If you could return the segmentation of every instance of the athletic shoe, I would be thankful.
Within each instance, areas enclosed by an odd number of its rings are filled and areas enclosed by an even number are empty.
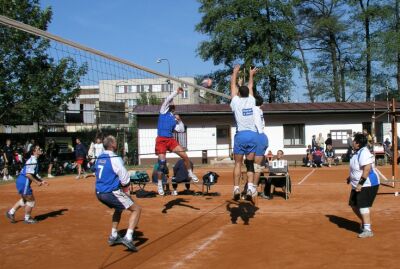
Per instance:
[[[358,234],[358,238],[364,238],[373,237],[373,233],[372,231],[364,230],[362,233]]]
[[[165,194],[163,188],[163,186],[162,185],[158,185],[158,194],[162,196]]]
[[[264,199],[271,200],[272,198],[272,196],[269,196],[264,193],[260,193],[262,194],[260,196]]]
[[[54,178],[54,176],[50,174],[48,174],[47,178]]]
[[[240,199],[241,194],[239,189],[235,189],[233,193],[233,200],[235,201],[239,201]]]
[[[178,194],[179,193],[175,190],[173,190],[171,194],[173,196],[177,196]]]
[[[36,224],[38,221],[32,218],[28,218],[30,219],[26,219],[25,218],[24,223],[29,224]]]
[[[125,245],[130,251],[132,251],[136,252],[137,250],[137,249],[133,243],[132,240],[128,240],[128,239],[124,237],[121,239],[121,243]]]
[[[196,183],[200,181],[199,180],[197,176],[191,171],[189,171],[189,175],[188,175],[191,180]]]
[[[251,202],[255,202],[252,200],[254,199],[252,198],[256,196],[256,192],[252,192],[251,189],[248,189],[246,193],[246,200]]]
[[[122,238],[118,235],[115,237],[114,237],[110,235],[108,239],[108,243],[110,247],[111,246],[118,244],[121,244],[122,242]]]
[[[12,214],[7,211],[6,213],[6,217],[10,220],[11,223],[16,223],[14,214]]]

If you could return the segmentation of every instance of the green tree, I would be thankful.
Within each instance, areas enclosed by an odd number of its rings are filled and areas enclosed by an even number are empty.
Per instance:
[[[209,40],[201,42],[197,51],[201,58],[205,60],[213,60],[215,65],[223,64],[225,69],[217,71],[213,77],[221,80],[216,82],[216,89],[226,85],[227,74],[231,75],[231,70],[236,63],[241,63],[248,70],[253,64],[261,69],[255,80],[261,94],[267,98],[269,102],[275,102],[282,101],[290,96],[291,81],[292,71],[297,60],[293,54],[296,48],[295,37],[295,28],[288,18],[293,17],[291,1],[284,1],[272,0],[268,1],[260,0],[199,0],[201,6],[199,10],[203,15],[200,23],[196,25],[196,30],[209,36]],[[248,76],[245,72],[243,76]]]
[[[24,121],[33,121],[38,122],[54,117],[63,105],[78,95],[79,91],[79,80],[86,72],[87,66],[78,66],[72,58],[63,58],[57,62],[47,54],[51,44],[49,40],[1,25],[0,26],[0,76],[0,105],[4,111],[0,114],[0,124],[10,124],[15,125]],[[38,0],[22,0],[18,1],[0,0],[0,14],[40,29],[46,30],[53,14],[51,8],[41,9]]]
[[[158,97],[152,94],[150,95],[144,92],[143,92],[141,93],[140,94],[138,101],[137,99],[137,104],[140,105],[160,105],[161,103],[161,99],[157,98]]]

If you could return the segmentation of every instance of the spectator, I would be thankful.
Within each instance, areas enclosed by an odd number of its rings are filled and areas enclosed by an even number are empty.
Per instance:
[[[50,139],[47,147],[46,154],[47,157],[49,162],[48,171],[48,178],[54,178],[54,177],[51,173],[52,169],[54,165],[57,161],[59,151],[59,147],[55,142],[53,139]]]
[[[371,133],[370,135],[367,129],[365,129],[364,128],[363,133],[367,138],[368,144],[368,148],[371,150],[372,149],[373,139],[371,135]]]
[[[333,163],[335,163],[336,156],[335,155],[335,151],[330,143],[329,145],[328,143],[326,150],[325,149],[326,165],[329,167],[331,167]]]
[[[319,133],[319,135],[316,142],[317,142],[318,148],[319,146],[322,151],[324,148],[324,144],[325,140],[323,136],[322,137],[322,133]]]
[[[385,149],[390,145],[391,145],[390,139],[388,138],[386,138],[383,144],[383,145]]]
[[[313,167],[321,167],[323,162],[323,152],[321,148],[319,147],[317,147],[315,151],[314,151],[312,155],[313,157]]]
[[[304,163],[307,167],[311,167],[313,163],[313,157],[312,152],[313,154],[312,146],[310,145],[308,145],[306,151],[306,156],[303,162],[304,162]]]
[[[349,161],[351,159],[353,152],[353,142],[351,134],[347,134],[347,146],[346,161]]]
[[[316,135],[312,135],[312,141],[311,145],[312,147],[312,151],[314,151],[318,145],[317,146]]]
[[[80,138],[76,138],[75,155],[78,173],[78,174],[76,177],[76,179],[80,179],[82,172],[83,168],[83,164],[86,158],[86,154],[87,154],[86,148],[81,142]]]
[[[332,140],[331,135],[329,132],[327,135],[327,140],[326,138],[325,143],[326,147],[329,145],[333,146],[332,145]]]
[[[172,190],[172,195],[178,195],[177,188],[178,184],[177,183],[180,183],[185,182],[186,192],[190,192],[190,179],[188,175],[188,172],[185,166],[184,159],[179,159],[175,165],[174,164],[173,171],[174,175],[172,179],[172,182],[176,182],[176,183],[172,183],[173,191]],[[193,172],[193,164],[194,163],[190,162],[191,168]]]
[[[273,158],[273,154],[271,150],[269,150],[266,156],[266,158],[267,162],[271,162]]]
[[[6,140],[6,144],[3,148],[3,157],[4,163],[3,176],[3,180],[13,180],[13,178],[10,174],[12,169],[13,169],[14,163],[14,157],[13,148],[11,144],[11,140],[9,139]]]

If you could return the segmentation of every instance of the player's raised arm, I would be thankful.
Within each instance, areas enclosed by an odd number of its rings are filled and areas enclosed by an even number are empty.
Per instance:
[[[236,82],[238,73],[240,68],[240,65],[235,65],[231,78],[230,89],[231,87],[231,97],[233,97],[237,95],[238,90]]]
[[[254,92],[253,88],[254,82],[254,77],[255,73],[259,70],[255,67],[254,68],[250,68],[249,75],[249,81],[248,85],[249,91],[249,95],[254,96]]]
[[[160,113],[163,114],[167,113],[169,110],[169,106],[170,106],[172,102],[174,97],[175,97],[179,94],[183,93],[183,90],[180,86],[176,91],[172,92],[169,96],[167,96],[160,109]]]

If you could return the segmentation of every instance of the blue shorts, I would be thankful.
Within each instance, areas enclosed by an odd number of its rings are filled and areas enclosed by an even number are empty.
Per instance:
[[[97,192],[96,195],[99,201],[101,202],[110,208],[112,208],[118,210],[123,210],[128,208],[132,206],[134,203],[130,196],[123,192],[123,191],[119,189],[112,192],[106,193],[101,193]]]
[[[269,145],[268,137],[263,133],[258,133],[258,139],[257,139],[255,155],[258,156],[264,156],[267,149]]]
[[[16,182],[16,186],[17,190],[20,195],[32,195],[33,193],[31,186],[31,181],[30,179],[23,175],[19,175],[21,176],[18,176]]]
[[[234,148],[233,152],[234,154],[245,155],[256,152],[256,148],[258,133],[251,131],[240,131],[235,134],[234,141]]]

